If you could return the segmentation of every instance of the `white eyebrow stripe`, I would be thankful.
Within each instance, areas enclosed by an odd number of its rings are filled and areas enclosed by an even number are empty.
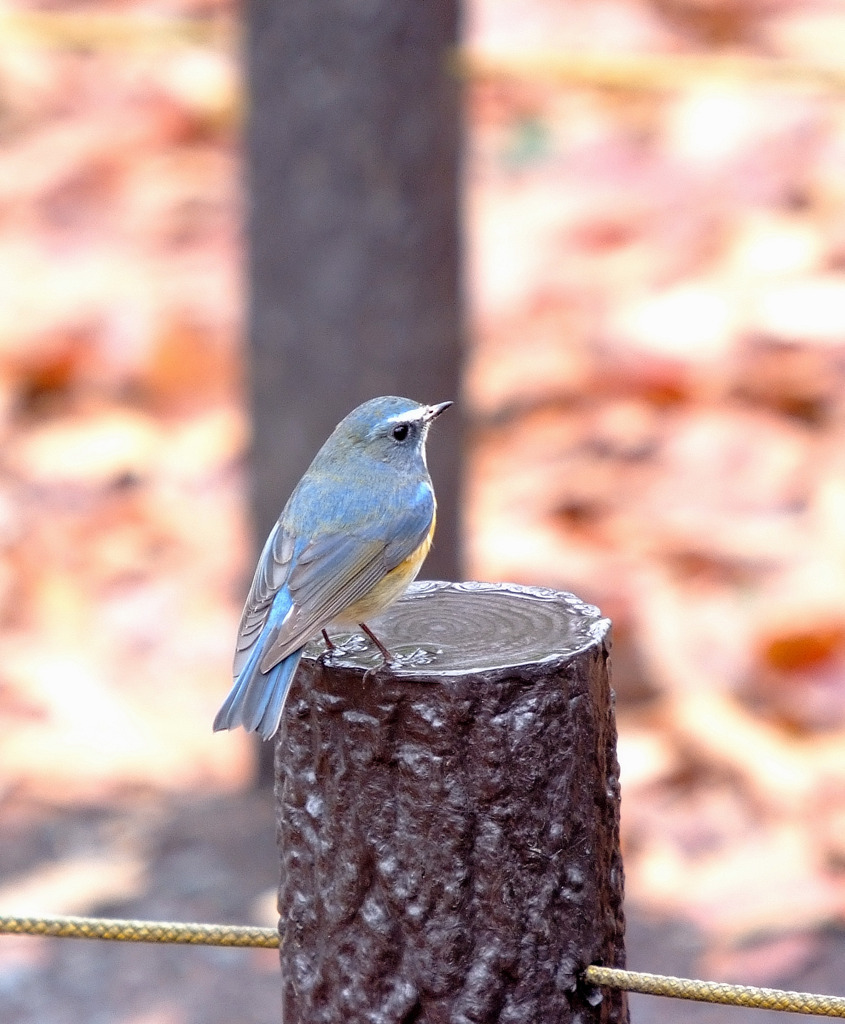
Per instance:
[[[387,418],[386,422],[398,424],[415,422],[423,419],[426,409],[424,407],[420,409],[398,414]]]

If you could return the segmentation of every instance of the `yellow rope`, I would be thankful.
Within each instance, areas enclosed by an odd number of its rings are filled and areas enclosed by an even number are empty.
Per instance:
[[[567,85],[672,91],[708,80],[748,84],[776,84],[838,92],[845,90],[845,62],[830,62],[736,54],[587,53],[548,51],[498,53],[462,48],[454,52],[449,61],[454,71],[468,79],[544,81]],[[239,25],[234,19],[161,16],[99,12],[20,10],[0,13],[0,45],[22,44],[29,46],[101,48],[134,48],[194,45],[213,45],[230,48],[237,43]]]
[[[0,933],[98,939],[118,941],[191,944],[220,946],[278,948],[279,936],[275,929],[245,926],[109,919],[64,916],[36,917],[0,916]]]
[[[0,933],[159,943],[173,943],[250,948],[279,948],[279,933],[273,928],[245,926],[72,917],[36,917],[0,916]],[[583,974],[587,983],[597,986],[683,999],[841,1018],[845,1018],[845,998],[671,977],[590,965]]]
[[[112,13],[24,10],[0,13],[0,41],[5,48],[14,43],[39,46],[97,48],[137,48],[149,46],[232,45],[236,30],[234,22],[218,18],[193,18]]]
[[[665,91],[673,92],[706,81],[745,85],[775,85],[840,92],[845,88],[845,62],[804,61],[784,58],[714,53],[705,54],[589,53],[542,51],[499,53],[463,48],[454,55],[453,68],[461,76],[471,80],[541,81],[565,85]]]
[[[819,995],[680,978],[629,971],[607,967],[589,966],[585,972],[585,981],[595,985],[654,995],[666,996],[683,999],[840,1018],[845,1017],[845,997]]]

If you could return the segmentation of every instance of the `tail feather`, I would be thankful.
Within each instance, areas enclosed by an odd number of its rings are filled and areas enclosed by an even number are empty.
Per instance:
[[[265,700],[259,709],[260,715],[254,728],[261,733],[263,739],[268,740],[278,731],[287,697],[302,654],[302,649],[290,655],[270,671],[267,676],[269,686],[265,692]]]
[[[248,731],[258,731],[265,740],[270,739],[278,730],[287,695],[302,654],[301,650],[294,652],[266,673],[259,672],[258,663],[260,659],[257,650],[244,667],[216,716],[213,725],[214,731],[232,729],[240,725]]]
[[[247,731],[258,731],[265,740],[271,738],[278,730],[287,694],[301,657],[301,650],[293,652],[265,673],[259,670],[263,655],[271,647],[280,627],[292,606],[289,592],[285,588],[277,593],[270,607],[261,632],[252,645],[236,655],[236,667],[243,656],[249,655],[239,671],[232,688],[216,716],[213,725],[214,731],[234,728],[241,724]]]

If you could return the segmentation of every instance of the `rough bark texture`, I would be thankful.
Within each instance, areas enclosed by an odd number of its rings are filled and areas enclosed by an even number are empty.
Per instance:
[[[618,842],[619,796],[614,717],[608,675],[608,624],[596,610],[567,595],[533,589],[423,583],[372,626],[401,662],[384,670],[360,637],[347,638],[329,665],[307,656],[291,694],[277,743],[277,812],[282,871],[279,895],[284,1024],[336,1024],[340,1021],[554,1024],[558,1022],[625,1022],[628,1013],[623,995],[607,993],[601,1001],[577,980],[588,963],[624,964],[623,875]]]
[[[458,193],[460,122],[459,82],[448,70],[448,57],[457,40],[457,1],[447,0],[250,0],[247,10],[248,121],[246,147],[250,210],[248,228],[252,405],[254,417],[254,478],[257,536],[263,540],[311,458],[342,416],[363,400],[382,394],[401,394],[427,403],[459,398],[460,323]],[[448,429],[431,438],[430,462],[440,508],[437,544],[427,561],[432,574],[458,576],[460,416],[454,409]]]

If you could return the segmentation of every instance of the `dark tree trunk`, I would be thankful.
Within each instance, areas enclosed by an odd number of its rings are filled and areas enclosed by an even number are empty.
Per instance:
[[[342,416],[361,401],[380,394],[399,394],[428,403],[458,397],[460,328],[458,218],[459,99],[457,82],[447,71],[448,52],[457,42],[457,3],[451,0],[253,0],[248,5],[248,69],[249,103],[247,140],[251,370],[254,423],[254,490],[258,539],[263,540],[311,458]],[[425,574],[458,577],[459,416],[453,414],[449,429],[432,438],[430,460],[440,507],[437,538]]]

